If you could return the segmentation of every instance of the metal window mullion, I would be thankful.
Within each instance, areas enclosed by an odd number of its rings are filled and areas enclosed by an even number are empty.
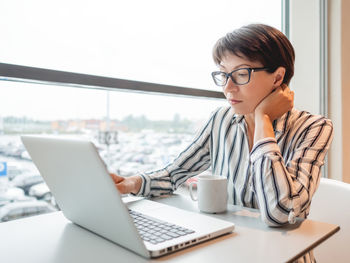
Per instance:
[[[328,0],[320,0],[319,5],[320,3],[320,68],[319,72],[320,76],[320,92],[319,90],[320,96],[319,111],[321,115],[328,117]],[[326,156],[322,177],[328,178],[328,159]]]
[[[328,117],[328,45],[327,41],[328,37],[327,31],[328,33],[327,4],[327,0],[320,0],[320,114]]]
[[[290,4],[289,0],[281,0],[281,8],[282,6],[281,15],[282,13],[281,18],[282,32],[288,37],[286,38],[290,38]]]

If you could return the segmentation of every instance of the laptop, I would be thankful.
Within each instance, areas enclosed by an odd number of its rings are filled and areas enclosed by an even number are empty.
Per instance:
[[[94,144],[88,140],[66,139],[54,137],[30,136],[24,135],[21,139],[28,152],[51,191],[64,215],[70,221],[144,257],[149,258],[158,257],[234,231],[234,224],[226,221],[198,213],[191,212],[149,200],[143,199],[125,203],[111,178],[104,162],[100,157]]]

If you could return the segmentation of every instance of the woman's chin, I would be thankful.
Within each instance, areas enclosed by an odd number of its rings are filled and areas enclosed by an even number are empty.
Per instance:
[[[235,107],[235,105],[231,105],[231,109],[232,108],[234,113],[240,115],[245,115],[250,114],[254,112],[254,109],[243,109],[240,107]]]

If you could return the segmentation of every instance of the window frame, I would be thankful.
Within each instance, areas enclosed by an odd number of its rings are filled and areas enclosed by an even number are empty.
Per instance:
[[[116,78],[106,77],[94,75],[77,73],[41,68],[18,65],[4,63],[0,63],[0,81],[12,81],[43,84],[50,85],[60,85],[83,88],[87,88],[111,90],[120,90],[138,92],[155,93],[160,94],[185,96],[216,99],[223,99],[225,98],[222,92],[184,87],[146,82]]]

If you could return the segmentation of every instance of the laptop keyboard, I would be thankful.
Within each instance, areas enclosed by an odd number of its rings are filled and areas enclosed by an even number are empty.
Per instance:
[[[142,239],[153,244],[158,244],[178,237],[187,235],[195,232],[195,231],[173,224],[168,223],[155,218],[150,217],[135,211],[129,209],[129,212],[134,221],[136,227]]]

